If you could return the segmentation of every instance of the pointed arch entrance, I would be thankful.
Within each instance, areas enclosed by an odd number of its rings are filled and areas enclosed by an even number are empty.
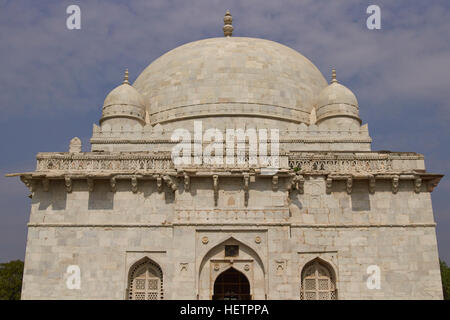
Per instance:
[[[216,279],[214,285],[214,293],[212,299],[215,300],[251,300],[250,288],[250,284],[246,276],[241,272],[231,267],[225,271],[220,274]]]
[[[224,295],[232,282],[242,286],[238,291],[229,291],[233,293],[238,293],[237,299],[254,299],[256,300],[265,299],[266,295],[266,289],[265,266],[257,252],[250,246],[232,236],[211,245],[203,255],[199,255],[200,260],[198,270],[198,281],[197,296],[199,300],[220,299],[236,299],[235,295]],[[240,272],[234,274],[234,280],[227,280],[227,278],[232,277],[235,271]],[[222,292],[218,292],[220,283],[222,283]],[[238,295],[250,295],[250,297],[242,297]],[[243,290],[243,288],[248,288],[248,292]],[[224,297],[219,297],[219,293]],[[241,274],[244,278],[240,277]]]

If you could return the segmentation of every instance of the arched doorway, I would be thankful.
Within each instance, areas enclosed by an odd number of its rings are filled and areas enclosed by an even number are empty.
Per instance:
[[[220,274],[217,278],[214,284],[214,294],[212,298],[214,300],[251,300],[250,289],[250,284],[247,278],[244,274],[237,270],[231,267],[225,271]]]
[[[222,273],[230,268],[232,268],[242,273],[245,277],[249,284],[249,292],[250,298],[245,299],[254,299],[261,300],[266,298],[266,287],[265,266],[258,254],[253,248],[231,236],[226,239],[208,248],[207,246],[204,254],[200,252],[199,257],[202,256],[201,262],[199,263],[197,296],[199,300],[216,299],[214,291],[215,282]],[[230,246],[239,248],[232,248],[237,250],[230,251]],[[201,241],[202,246],[200,250],[205,246]]]

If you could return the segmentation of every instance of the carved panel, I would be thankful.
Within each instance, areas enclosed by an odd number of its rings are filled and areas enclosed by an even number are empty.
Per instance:
[[[300,172],[339,172],[343,173],[348,172],[385,172],[393,170],[392,159],[359,160],[361,159],[336,160],[316,159],[297,159],[292,156],[289,160],[289,168],[296,168]]]

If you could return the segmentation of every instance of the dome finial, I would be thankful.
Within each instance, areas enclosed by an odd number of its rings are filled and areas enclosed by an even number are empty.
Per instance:
[[[224,17],[224,25],[223,29],[224,35],[225,36],[227,37],[232,36],[233,29],[232,22],[232,17],[228,9]]]
[[[332,68],[332,79],[331,83],[338,83],[336,73],[336,69],[334,68]]]
[[[125,71],[123,84],[130,84],[128,80],[129,78],[129,73],[127,68]]]

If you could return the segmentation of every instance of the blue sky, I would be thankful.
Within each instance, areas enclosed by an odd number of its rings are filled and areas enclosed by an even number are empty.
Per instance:
[[[63,1],[0,0],[0,151],[0,262],[24,257],[30,205],[29,192],[17,178],[4,178],[5,173],[34,170],[36,153],[42,151],[67,151],[70,139],[75,136],[82,138],[86,152],[93,125],[100,118],[102,103],[107,93],[121,82],[124,69],[129,68],[131,81],[152,61],[167,51],[187,42],[210,37],[222,36],[223,15],[228,8],[233,16],[234,35],[271,39],[294,48],[313,61],[328,79],[332,65],[336,67],[339,81],[354,91],[358,99],[363,122],[368,124],[374,141],[372,150],[412,151],[424,154],[428,171],[450,175],[450,18],[450,1],[376,0],[367,1],[347,0],[283,0],[271,1],[165,0],[108,1],[104,0]],[[450,183],[445,176],[432,194],[440,256],[450,264]],[[371,3],[381,6],[382,29],[374,31],[366,29],[366,9]],[[66,7],[75,3],[81,7],[81,30],[66,30]]]

